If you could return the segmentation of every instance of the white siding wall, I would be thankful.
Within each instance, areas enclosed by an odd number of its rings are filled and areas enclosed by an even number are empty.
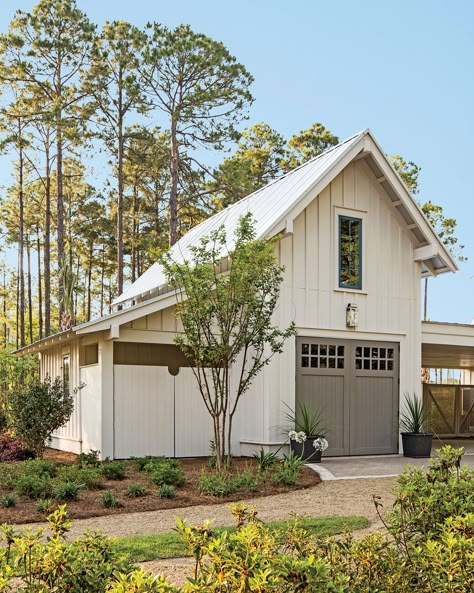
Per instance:
[[[356,339],[394,341],[400,343],[400,393],[420,393],[421,341],[420,292],[421,268],[414,261],[414,249],[409,237],[409,231],[404,229],[395,210],[364,161],[356,161],[348,166],[294,221],[293,234],[283,238],[279,245],[279,259],[286,269],[279,307],[274,319],[285,326],[294,320],[300,335]],[[249,442],[244,451],[251,452],[254,443],[281,443],[285,422],[283,401],[294,406],[295,396],[295,340],[289,340],[284,353],[274,359],[244,399],[239,416],[248,420],[242,424],[242,439]],[[361,291],[342,290],[338,288],[337,233],[337,215],[343,213],[342,209],[348,209],[348,214],[364,216],[363,229],[364,252],[363,263],[363,286]],[[345,320],[347,303],[357,303],[359,311],[359,326],[357,330],[347,330]]]
[[[80,389],[75,394],[73,390],[79,386],[81,382],[79,368],[79,340],[74,340],[64,345],[59,345],[41,353],[40,364],[40,376],[43,381],[48,375],[53,382],[57,376],[62,379],[63,356],[69,355],[70,361],[70,384],[71,394],[74,399],[74,410],[72,416],[65,426],[54,432],[52,436],[52,446],[63,450],[75,452],[80,452],[81,430]]]

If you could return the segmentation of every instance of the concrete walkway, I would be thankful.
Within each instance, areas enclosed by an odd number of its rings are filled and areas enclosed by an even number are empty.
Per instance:
[[[323,480],[342,480],[393,477],[400,475],[404,469],[408,465],[424,468],[428,468],[430,464],[430,459],[420,459],[408,458],[401,455],[380,455],[376,456],[346,457],[323,458],[322,464],[309,464],[314,470],[318,472]],[[463,465],[474,468],[474,440],[453,439],[449,440],[444,439],[441,444],[451,444],[452,446],[465,448],[465,454],[463,458]],[[435,441],[433,446],[432,455],[441,446],[439,441]]]

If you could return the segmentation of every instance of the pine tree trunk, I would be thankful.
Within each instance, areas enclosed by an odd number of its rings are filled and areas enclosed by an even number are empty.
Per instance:
[[[64,208],[63,185],[63,152],[61,123],[58,124],[56,131],[57,159],[57,254],[58,270],[62,270],[65,258],[64,243]],[[58,293],[59,315],[59,320],[61,321],[64,308],[65,279],[60,272],[58,280]],[[61,119],[61,114],[59,114],[59,123]]]
[[[119,296],[123,291],[123,282],[124,278],[123,271],[124,266],[123,243],[123,147],[123,112],[122,83],[123,71],[120,66],[118,77],[118,121],[118,152],[117,156],[118,186],[117,213],[117,286]]]
[[[28,309],[29,338],[30,344],[33,343],[33,317],[32,294],[32,289],[31,266],[31,252],[29,235],[26,239],[27,261],[27,287]]]
[[[178,184],[179,164],[179,156],[177,140],[177,128],[176,121],[173,116],[171,128],[171,138],[170,145],[171,149],[170,168],[170,180],[171,182],[169,204],[169,244],[171,248],[177,241],[177,226],[178,222],[177,207]]]
[[[5,349],[7,346],[8,339],[7,326],[7,321],[6,323],[7,315],[7,297],[6,274],[6,270],[4,267],[3,272],[3,318],[4,320],[3,325],[4,347]]]
[[[49,150],[49,137],[45,149],[46,166],[45,177],[45,220],[44,243],[44,251],[43,255],[44,265],[44,326],[45,336],[49,336],[51,332],[51,242],[51,176]]]
[[[86,318],[89,322],[91,318],[91,283],[92,279],[93,253],[93,243],[91,242],[89,250],[88,272],[87,275],[87,314]]]
[[[26,345],[25,336],[25,294],[24,271],[24,190],[23,186],[24,164],[23,150],[21,145],[22,139],[21,132],[22,134],[21,125],[19,122],[18,127],[20,141],[19,160],[19,268],[18,272],[19,278],[19,311],[20,333],[20,346],[22,347]]]
[[[38,321],[39,339],[41,340],[43,337],[43,311],[42,288],[42,281],[41,258],[41,250],[40,233],[38,225],[36,229],[37,235],[37,264],[38,286]]]

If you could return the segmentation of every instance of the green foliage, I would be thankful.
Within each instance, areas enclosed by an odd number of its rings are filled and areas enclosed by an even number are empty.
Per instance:
[[[321,410],[313,409],[302,402],[297,402],[294,410],[286,404],[287,410],[284,414],[287,419],[291,424],[291,428],[298,432],[302,431],[308,436],[323,436],[327,431],[327,430],[324,424],[323,411]]]
[[[307,129],[293,136],[288,142],[288,146],[287,155],[281,164],[283,171],[289,171],[303,164],[309,160],[318,156],[330,148],[335,146],[339,143],[339,139],[320,123],[315,123]]]
[[[112,462],[106,462],[101,465],[101,471],[104,476],[109,480],[124,480],[126,472],[126,468],[125,464],[121,462],[114,461]]]
[[[53,509],[56,503],[54,499],[50,498],[45,498],[37,501],[37,503],[36,507],[37,511],[43,514],[50,514]]]
[[[172,484],[162,483],[158,491],[158,496],[161,498],[174,498],[175,496],[175,488]]]
[[[74,405],[73,398],[63,387],[63,383],[58,376],[53,383],[48,376],[44,382],[33,383],[30,387],[13,392],[10,400],[13,427],[18,436],[23,439],[30,448],[34,450],[39,457],[43,455],[46,440],[52,432],[65,424],[72,414]]]
[[[54,487],[51,479],[45,476],[24,474],[23,475],[19,475],[14,484],[15,491],[21,496],[26,496],[33,499],[40,498],[44,498],[52,496]]]
[[[16,505],[16,498],[14,495],[10,494],[3,495],[5,496],[0,497],[0,505],[4,508],[8,508],[15,507]]]
[[[288,456],[284,456],[284,458],[281,462],[277,464],[272,474],[272,482],[276,485],[295,485],[300,475],[304,461],[305,460],[291,452]]]
[[[428,417],[426,408],[424,406],[423,401],[414,394],[411,396],[405,393],[405,408],[400,415],[400,426],[401,432],[412,433],[424,433],[428,431]]]
[[[275,241],[257,239],[254,221],[250,213],[241,218],[234,237],[229,239],[223,226],[191,248],[191,259],[182,263],[175,263],[169,254],[160,258],[169,284],[178,291],[176,312],[183,325],[183,333],[176,338],[176,342],[187,358],[194,362],[193,371],[206,407],[213,420],[217,470],[222,470],[225,454],[230,455],[232,424],[240,398],[246,393],[256,376],[270,361],[273,356],[282,352],[286,339],[295,334],[294,323],[283,329],[273,323],[273,314],[277,306],[284,270],[275,259]],[[228,378],[231,367],[237,370],[238,382],[231,402]],[[230,270],[222,275],[222,260],[227,257]]]
[[[80,492],[85,486],[84,484],[80,484],[74,481],[64,481],[57,484],[53,491],[53,495],[56,499],[68,501],[76,500]]]
[[[144,456],[146,457],[132,458],[137,467],[138,471],[143,471],[148,470],[156,464],[167,462],[167,463],[172,461],[167,458],[162,456]]]
[[[253,457],[256,461],[258,465],[259,470],[262,471],[268,470],[268,469],[273,467],[278,461],[277,454],[271,451],[265,452],[262,446],[260,450],[253,453]]]
[[[240,486],[240,481],[239,476],[226,471],[207,473],[203,470],[199,476],[198,485],[201,494],[219,497],[225,497],[238,491]]]
[[[160,457],[151,459],[145,466],[145,470],[149,473],[150,479],[156,485],[169,484],[178,487],[183,486],[185,482],[185,475],[180,466],[180,461],[166,458],[158,458]]]
[[[8,420],[9,404],[11,393],[19,391],[26,385],[30,384],[34,380],[37,375],[38,367],[38,360],[36,356],[16,356],[12,350],[8,348],[0,348],[0,413],[2,416],[3,429],[5,428]]]
[[[178,589],[174,586],[168,584],[164,576],[157,576],[146,573],[143,569],[137,569],[127,574],[116,574],[116,582],[111,585],[108,589],[108,593],[177,593]]]
[[[128,487],[127,492],[127,496],[131,498],[133,498],[142,497],[146,495],[146,486],[142,484],[130,484]]]
[[[82,453],[77,456],[76,460],[76,464],[83,468],[88,468],[92,467],[94,468],[99,467],[101,463],[99,458],[100,452],[92,449],[87,453]]]
[[[89,489],[99,489],[103,481],[103,476],[100,470],[99,466],[95,467],[88,464],[79,466],[73,465],[62,466],[58,468],[58,477],[64,481],[70,481],[82,484]]]
[[[121,506],[117,498],[113,492],[109,490],[106,490],[99,495],[99,499],[101,503],[104,508],[113,508]]]
[[[450,517],[462,517],[471,512],[474,507],[474,469],[461,469],[460,465],[463,449],[455,449],[447,445],[436,451],[436,457],[427,473],[416,467],[409,467],[398,479],[397,498],[388,520],[391,533],[402,534],[405,539],[412,538],[416,540],[430,538],[437,538],[443,529],[443,526]]]

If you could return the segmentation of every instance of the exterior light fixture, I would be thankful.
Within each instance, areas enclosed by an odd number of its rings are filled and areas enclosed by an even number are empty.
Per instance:
[[[346,308],[346,327],[351,328],[357,328],[359,324],[359,316],[358,305],[349,303]]]

